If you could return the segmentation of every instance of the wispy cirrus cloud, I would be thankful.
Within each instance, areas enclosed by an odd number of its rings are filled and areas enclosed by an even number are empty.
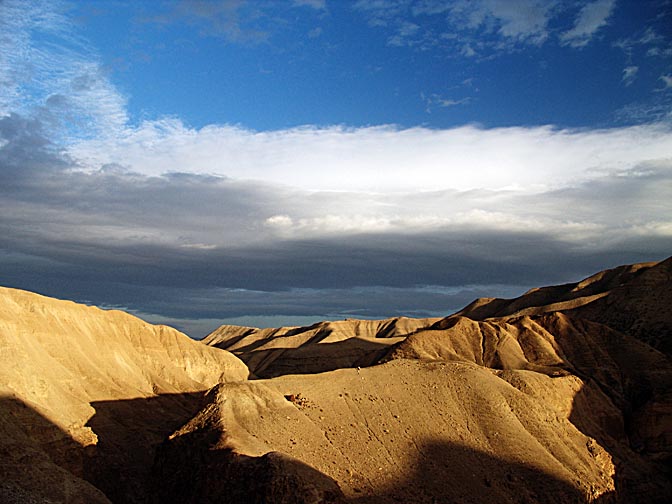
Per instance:
[[[613,45],[623,50],[629,60],[633,58],[636,50],[643,49],[645,57],[664,58],[672,56],[672,41],[669,36],[666,36],[658,30],[652,26],[648,26],[641,32],[632,36],[617,40]]]
[[[513,1],[483,0],[472,2],[462,0],[453,3],[450,10],[453,26],[464,26],[468,29],[477,30],[493,31],[504,39],[516,43],[541,44],[548,38],[548,23],[553,15],[556,2],[544,2],[537,0],[517,0]]]
[[[639,70],[639,67],[632,65],[628,65],[630,66],[625,67],[623,71],[622,81],[626,87],[632,85],[636,78],[637,74]]]
[[[583,6],[580,11],[575,21],[573,28],[562,34],[559,38],[563,44],[567,44],[573,47],[583,47],[587,45],[595,35],[602,27],[606,26],[616,4],[615,0],[595,0]]]
[[[562,31],[551,24],[571,14],[573,4],[557,1],[527,0],[454,0],[449,2],[434,0],[359,0],[354,7],[366,16],[372,26],[384,28],[393,32],[387,42],[392,45],[423,48],[443,46],[464,56],[471,57],[478,55],[485,56],[512,51],[524,46],[539,46],[552,39],[571,47],[577,48],[585,46],[606,25],[615,7],[615,0],[596,0],[584,3],[575,18],[572,28]]]
[[[300,7],[304,6],[313,8],[318,10],[322,10],[326,9],[327,5],[326,4],[326,0],[292,0],[294,6]]]
[[[39,118],[45,127],[51,127],[52,131],[75,137],[98,136],[111,131],[116,132],[123,128],[128,120],[125,97],[111,84],[93,49],[83,40],[77,37],[71,21],[67,15],[67,4],[60,2],[39,3],[8,0],[0,4],[0,116],[15,112]],[[45,46],[45,38],[50,42]]]
[[[278,2],[261,2],[253,0],[222,0],[218,1],[202,0],[181,0],[165,3],[163,12],[142,19],[143,22],[168,26],[175,24],[186,23],[195,27],[201,36],[221,38],[230,43],[245,44],[260,44],[269,42],[278,31],[278,27],[291,22],[291,16],[278,14]],[[326,11],[327,7],[326,0],[291,0],[280,6],[295,13],[297,9],[307,8],[316,11]]]
[[[672,88],[672,74],[668,75],[661,75],[659,78],[663,85],[663,90],[667,90]]]
[[[497,47],[502,50],[506,46],[512,47],[518,44],[541,44],[549,36],[548,23],[552,16],[557,3],[534,0],[479,0],[473,1],[457,0],[450,2],[431,0],[415,1],[407,0],[382,1],[378,0],[359,0],[353,7],[367,17],[371,26],[388,28],[393,33],[388,40],[388,44],[398,46],[409,46],[421,48],[443,46],[450,48],[460,46],[464,55],[471,56],[476,54],[475,46],[483,50],[486,45],[491,49]],[[477,41],[474,35],[485,33],[497,38],[484,45],[483,41]],[[410,23],[409,18],[415,21]]]

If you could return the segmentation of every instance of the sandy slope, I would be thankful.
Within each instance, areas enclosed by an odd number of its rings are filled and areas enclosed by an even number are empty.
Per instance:
[[[308,327],[285,327],[277,329],[262,329],[224,325],[217,329],[202,341],[206,344],[231,351],[242,359],[256,376],[266,378],[292,373],[316,373],[348,367],[368,366],[378,361],[388,350],[390,346],[401,341],[407,336],[430,326],[440,319],[412,319],[404,317],[382,320],[348,320],[318,323]]]
[[[136,471],[138,465],[151,464],[148,447],[189,417],[198,399],[190,394],[202,391],[221,381],[246,379],[248,375],[247,367],[230,353],[200,344],[171,328],[151,325],[122,312],[102,310],[14,289],[0,288],[0,414],[2,418],[0,441],[0,463],[4,474],[12,474],[14,479],[5,478],[0,489],[0,500],[8,500],[10,494],[21,495],[22,488],[44,494],[57,501],[81,493],[84,502],[107,501],[81,478],[102,483],[108,492],[124,494],[124,472]],[[143,407],[127,416],[124,400],[160,397],[173,399],[143,402]],[[106,459],[122,473],[113,478],[93,472],[102,465],[91,461]],[[135,449],[126,454],[125,440],[135,432],[142,431],[135,441]],[[176,414],[160,415],[161,408],[175,410]],[[26,459],[35,460],[29,465],[34,471],[26,473]],[[146,432],[149,423],[155,425]]]
[[[456,314],[478,320],[496,317],[528,315],[558,311],[562,311],[573,316],[606,324],[613,328],[631,335],[672,356],[672,257],[658,263],[645,263],[623,266],[595,274],[577,283],[533,289],[524,295],[514,299],[482,298],[475,301]]]
[[[249,494],[244,493],[279,470],[260,455],[272,450],[295,457],[282,460],[283,474],[291,473],[290,493],[315,497],[315,502],[335,501],[333,482],[337,482],[346,499],[362,502],[573,502],[596,499],[615,500],[618,489],[622,499],[663,503],[672,494],[656,458],[669,454],[656,448],[670,443],[660,425],[671,425],[669,411],[648,425],[625,422],[624,409],[636,415],[630,395],[649,387],[649,399],[659,406],[672,381],[672,370],[666,357],[634,339],[598,325],[556,314],[532,319],[525,317],[514,321],[481,323],[459,318],[449,327],[415,333],[389,353],[387,364],[368,368],[341,370],[311,376],[289,375],[267,380],[223,385],[211,393],[209,404],[165,445],[156,468],[162,486],[157,497],[164,502],[197,502],[211,498],[233,503]],[[286,485],[267,485],[254,491],[270,501],[288,502]],[[305,467],[316,469],[329,478],[316,479]],[[183,458],[197,457],[198,463],[180,464]],[[250,479],[241,478],[240,463],[245,467]],[[635,438],[641,453],[632,450],[630,440]],[[181,478],[167,477],[179,468]]]
[[[293,456],[289,464],[310,466],[332,479],[319,480],[311,475],[292,479],[289,493],[316,497],[315,502],[338,500],[334,494],[332,481],[338,482],[344,498],[359,502],[575,502],[613,492],[615,468],[610,455],[596,442],[579,431],[570,420],[575,396],[581,393],[584,384],[575,376],[552,378],[527,371],[509,371],[499,374],[472,363],[396,360],[380,366],[358,370],[341,370],[313,376],[286,376],[267,381],[222,385],[211,395],[211,402],[194,420],[181,429],[165,447],[157,464],[162,483],[155,502],[253,501],[246,491],[252,481],[265,479],[267,469],[260,461],[248,481],[223,477],[238,460],[229,450],[248,456],[260,456],[271,450]],[[269,502],[291,502],[282,486],[264,496]],[[613,407],[605,400],[596,406],[611,415]],[[181,478],[170,477],[177,467]],[[538,394],[547,398],[540,402]]]

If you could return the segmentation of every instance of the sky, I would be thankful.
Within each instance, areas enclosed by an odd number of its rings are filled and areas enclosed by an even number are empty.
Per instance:
[[[602,269],[633,262],[662,260],[672,254],[672,0],[224,0],[122,1],[0,0],[0,284],[109,308],[122,308],[151,322],[171,324],[198,339],[223,323],[258,326],[303,325],[325,319],[446,316],[481,296],[517,297],[531,287],[576,281]]]

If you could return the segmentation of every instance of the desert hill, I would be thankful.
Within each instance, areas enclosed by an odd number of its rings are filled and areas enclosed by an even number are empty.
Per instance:
[[[200,400],[200,392],[223,381],[247,379],[248,371],[243,363],[228,352],[205,346],[168,327],[151,325],[123,312],[102,310],[14,289],[0,288],[0,399],[1,403],[0,463],[4,480],[0,489],[0,501],[6,501],[13,492],[22,495],[26,488],[54,501],[69,502],[69,494],[82,495],[81,502],[109,502],[102,493],[84,480],[93,481],[109,495],[126,498],[127,492],[138,493],[135,483],[123,481],[129,473],[146,472],[153,458],[149,448],[190,416]],[[144,406],[133,412],[125,410],[124,401],[154,398],[154,404],[139,400]],[[131,451],[125,442],[133,436],[134,447]],[[173,409],[169,414],[161,414],[161,409]],[[95,406],[104,403],[107,409]]]
[[[266,378],[294,373],[305,374],[322,372],[349,367],[362,367],[372,365],[387,353],[390,346],[401,341],[410,335],[439,321],[441,319],[414,319],[403,317],[381,320],[360,320],[350,319],[341,321],[321,322],[308,327],[284,327],[276,329],[263,329],[225,325],[220,327],[204,338],[205,344],[228,350],[242,359],[256,376]]]
[[[672,356],[672,256],[664,261],[622,266],[601,272],[575,283],[533,289],[516,299],[482,298],[475,301],[456,314],[478,320],[561,311],[576,317],[606,324],[615,329],[631,335]]]
[[[306,328],[262,329],[224,325],[199,343],[168,327],[151,325],[122,312],[108,311],[0,287],[0,502],[123,503],[127,502],[374,503],[435,503],[668,502],[672,500],[672,362],[665,352],[672,329],[669,309],[671,264],[669,260],[611,269],[574,284],[536,289],[515,300],[479,300],[455,315],[440,319],[322,322]]]
[[[293,375],[220,386],[211,393],[206,408],[165,443],[157,462],[161,484],[160,502],[236,501],[250,486],[277,471],[290,475],[292,494],[303,495],[306,502],[538,502],[664,502],[672,495],[666,472],[672,438],[666,426],[672,425],[672,365],[667,357],[635,339],[601,325],[556,314],[502,321],[479,322],[455,317],[449,327],[418,330],[390,350],[383,365],[311,375]],[[285,502],[287,489],[267,485],[256,491],[270,502]],[[186,471],[180,461],[184,456],[198,458]],[[167,477],[179,469],[182,479]]]

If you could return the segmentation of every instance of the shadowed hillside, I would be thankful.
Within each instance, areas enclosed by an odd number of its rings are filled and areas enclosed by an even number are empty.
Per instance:
[[[3,427],[13,433],[0,437],[0,450],[11,453],[22,479],[20,487],[30,492],[32,487],[21,474],[31,470],[32,464],[21,457],[21,443],[15,444],[17,439],[25,439],[48,472],[60,475],[64,469],[77,478],[91,482],[117,502],[144,502],[144,478],[153,457],[152,446],[190,417],[198,407],[202,391],[222,381],[246,379],[249,373],[245,365],[230,353],[203,345],[168,327],[151,325],[122,312],[108,311],[44,297],[20,290],[0,288],[0,352],[2,356],[0,371],[0,395],[6,398],[2,407]],[[70,485],[66,480],[54,483],[54,490],[68,497],[62,502],[94,502],[88,497],[77,497],[80,488],[88,489],[79,483]],[[99,404],[118,402],[127,405],[120,409],[106,408],[99,412]],[[155,399],[172,393],[171,399]],[[138,401],[135,408],[127,400]],[[50,428],[38,428],[44,423]]]
[[[231,351],[242,359],[256,376],[266,378],[295,373],[306,374],[322,372],[348,367],[360,367],[372,365],[385,355],[388,348],[421,329],[428,327],[440,319],[414,319],[401,317],[385,320],[358,320],[350,319],[342,321],[321,322],[308,327],[296,327],[273,329],[261,329],[226,325],[222,326],[202,340],[206,344]]]
[[[602,323],[636,338],[671,356],[672,352],[672,278],[672,257],[658,263],[644,263],[619,267],[598,273],[576,283],[533,289],[516,299],[480,298],[456,314],[478,320],[561,311],[576,317]]]
[[[337,482],[347,501],[368,502],[587,502],[599,499],[608,502],[665,502],[672,495],[667,475],[670,441],[663,426],[671,423],[669,393],[672,383],[672,368],[668,358],[640,341],[602,325],[554,314],[480,323],[464,318],[447,319],[429,329],[416,332],[390,349],[384,365],[305,376],[287,375],[268,380],[222,385],[211,393],[208,404],[195,419],[176,432],[162,450],[159,463],[162,473],[196,445],[204,443],[196,456],[205,457],[186,474],[192,489],[209,498],[222,498],[207,475],[210,466],[233,465],[271,451],[288,454]],[[305,492],[323,492],[304,481],[293,482]],[[177,495],[186,498],[179,488],[167,487],[161,498]],[[440,461],[425,458],[426,446],[442,456]],[[426,473],[421,485],[414,470],[421,465]],[[544,483],[539,487],[529,481],[533,476]],[[229,480],[221,488],[236,484]],[[463,456],[473,463],[465,466]]]

